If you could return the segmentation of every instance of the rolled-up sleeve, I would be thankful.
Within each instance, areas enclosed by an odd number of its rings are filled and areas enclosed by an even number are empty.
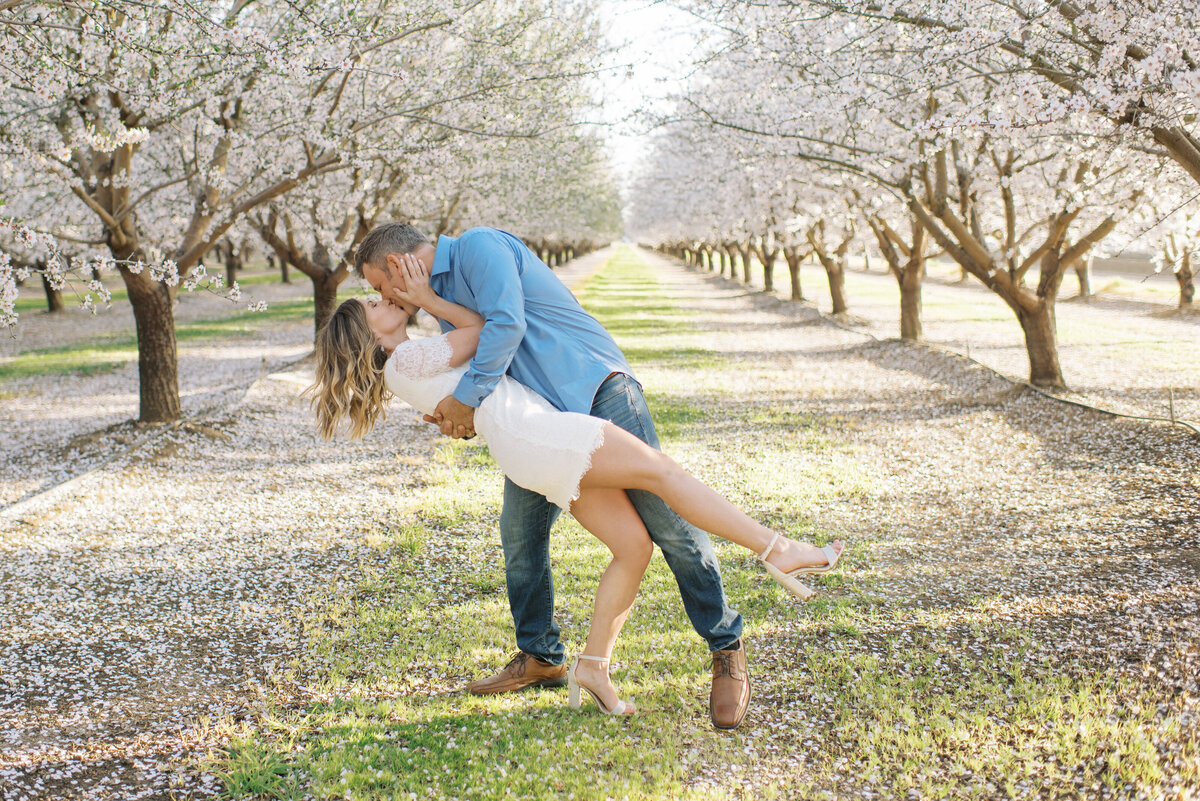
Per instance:
[[[459,275],[473,294],[478,311],[485,319],[476,353],[452,395],[467,406],[476,407],[494,390],[501,377],[507,370],[526,332],[524,298],[520,270],[515,254],[507,244],[489,233],[482,233],[471,236],[464,235],[458,242],[457,267]]]

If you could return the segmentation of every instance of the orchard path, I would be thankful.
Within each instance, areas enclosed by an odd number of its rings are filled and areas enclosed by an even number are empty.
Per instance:
[[[1173,392],[1176,417],[1200,425],[1200,310],[1182,315],[1177,312],[1177,286],[1169,276],[1148,276],[1097,269],[1093,277],[1094,295],[1087,303],[1079,301],[1073,272],[1064,283],[1055,311],[1062,369],[1069,391],[1060,395],[1116,412],[1156,418],[1167,418]],[[1011,309],[975,278],[960,282],[958,267],[931,260],[923,291],[922,323],[926,342],[971,357],[1015,380],[1027,379],[1029,368],[1023,335]],[[853,326],[882,340],[899,336],[899,295],[894,277],[880,270],[877,258],[874,271],[847,270],[848,320]],[[800,275],[806,304],[828,314],[831,305],[826,274],[821,268],[806,263]],[[784,297],[788,291],[788,271],[777,265],[774,273],[776,294]],[[756,286],[762,285],[761,267],[756,263],[751,277]]]
[[[855,547],[845,569],[845,589],[831,582],[827,594],[871,606],[854,630],[794,624],[785,608],[754,623],[755,710],[746,727],[726,742],[741,756],[736,768],[683,754],[690,791],[772,789],[786,797],[814,785],[853,797],[891,797],[860,762],[862,751],[837,692],[797,685],[797,654],[854,666],[874,659],[896,675],[906,675],[914,648],[939,654],[935,685],[968,686],[1002,660],[1014,675],[1091,676],[1137,692],[1139,730],[1167,768],[1166,795],[1194,793],[1200,660],[1200,567],[1195,538],[1200,522],[1200,445],[1180,430],[1104,417],[1027,393],[964,359],[827,324],[811,307],[781,302],[643,252],[658,272],[662,299],[690,322],[686,329],[665,331],[644,349],[685,356],[641,362],[630,348],[639,377],[653,394],[704,410],[671,452],[690,468],[758,513],[810,516],[823,531],[841,531]],[[267,375],[224,411],[179,428],[44,503],[26,505],[17,519],[0,520],[0,799],[207,797],[220,788],[193,760],[232,732],[205,721],[243,718],[261,696],[305,698],[304,677],[289,675],[288,664],[305,649],[300,617],[353,584],[394,532],[388,511],[405,488],[422,483],[433,434],[402,406],[363,443],[319,443],[296,392],[308,379],[302,363]],[[813,496],[800,508],[774,508],[772,484],[802,482],[838,463],[856,488]],[[837,446],[783,453],[775,440],[813,426]],[[787,467],[743,475],[730,466],[776,454]],[[847,754],[813,773],[806,766],[837,746]],[[758,420],[757,428],[730,428],[725,413]],[[978,780],[982,793],[993,779],[984,767]],[[870,724],[871,697],[856,715]],[[451,687],[461,675],[430,678]],[[1123,699],[1103,699],[1124,715]],[[855,684],[836,685],[850,699]]]

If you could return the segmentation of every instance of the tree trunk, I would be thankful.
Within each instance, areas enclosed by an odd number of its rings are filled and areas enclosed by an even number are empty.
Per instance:
[[[831,314],[836,315],[845,313],[848,309],[845,293],[845,269],[844,256],[831,256],[817,249],[815,253],[826,273],[828,282],[832,306]]]
[[[773,270],[778,250],[768,251],[763,254],[764,284],[764,291],[769,292],[774,292],[773,279]]]
[[[1075,266],[1075,272],[1079,285],[1079,293],[1078,297],[1085,302],[1090,300],[1093,296],[1092,283],[1092,266],[1093,258],[1090,254],[1088,257],[1079,261]]]
[[[40,275],[47,301],[47,308],[49,313],[61,312],[64,308],[63,298],[61,290],[53,288],[44,271]]]
[[[923,340],[923,328],[921,311],[924,270],[924,257],[920,256],[907,264],[899,281],[901,300],[901,317],[900,322],[901,338],[905,340],[918,341]]]
[[[720,269],[719,274],[723,277],[725,276],[727,269],[731,276],[732,274],[732,270],[730,254],[726,249],[722,248],[720,251]]]
[[[1058,357],[1054,305],[1052,298],[1038,302],[1032,311],[1018,307],[1017,316],[1024,333],[1030,366],[1030,383],[1039,387],[1051,389],[1066,389]]]
[[[825,266],[827,274],[832,304],[832,315],[844,314],[848,309],[845,292],[845,273],[844,264],[839,261],[833,261]]]
[[[749,285],[752,281],[751,269],[752,249],[748,242],[745,246],[740,248],[742,262],[743,282]]]
[[[286,284],[291,284],[290,278],[289,265],[287,259],[281,258],[273,254],[268,253],[266,257],[270,268],[274,269],[277,261],[280,274],[281,283]]]
[[[230,287],[236,282],[238,270],[240,267],[240,260],[236,254],[232,243],[225,245],[222,249],[222,253],[224,261],[226,274],[226,285]]]
[[[1191,251],[1183,253],[1178,267],[1174,273],[1180,289],[1179,300],[1179,309],[1184,310],[1190,310],[1193,306],[1195,292],[1194,273],[1191,261]]]
[[[881,217],[867,220],[875,235],[887,269],[897,281],[901,298],[900,331],[903,340],[917,341],[923,339],[922,309],[922,293],[925,274],[925,251],[926,233],[919,220],[910,217],[911,235],[911,246],[907,246]]]
[[[795,301],[804,301],[801,285],[800,278],[800,270],[803,259],[802,255],[798,253],[790,253],[785,250],[785,260],[788,265],[790,284],[791,299]]]
[[[135,276],[122,266],[121,271],[135,316],[139,359],[140,405],[139,421],[149,423],[176,421],[182,414],[178,375],[177,344],[174,317],[174,289],[163,282],[154,280],[144,273]]]
[[[336,308],[339,282],[335,278],[335,274],[328,273],[318,278],[311,278],[314,296],[314,337],[322,330],[332,316]]]

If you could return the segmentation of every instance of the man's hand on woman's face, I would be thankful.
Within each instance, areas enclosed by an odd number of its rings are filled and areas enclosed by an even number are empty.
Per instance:
[[[367,267],[364,271],[364,276],[373,289],[378,292],[384,301],[394,301],[393,290],[399,288],[402,292],[405,288],[403,274],[392,262],[393,257],[389,256],[380,268]]]
[[[429,271],[425,264],[412,254],[404,254],[399,257],[389,257],[389,262],[404,281],[402,287],[392,286],[390,300],[428,309],[431,304],[436,302],[438,298],[429,285]]]
[[[398,256],[389,254],[385,263],[383,284],[379,289],[381,296],[387,301],[397,301],[396,292],[403,292],[407,289],[403,267]]]

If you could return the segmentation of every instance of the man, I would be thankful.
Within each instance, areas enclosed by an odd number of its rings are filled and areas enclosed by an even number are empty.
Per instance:
[[[387,300],[403,285],[400,257],[410,252],[431,270],[430,285],[438,295],[479,312],[485,319],[475,357],[452,395],[443,399],[429,420],[454,438],[474,436],[474,411],[506,372],[561,410],[590,414],[609,420],[656,448],[660,445],[640,387],[618,346],[598,322],[585,312],[562,282],[518,238],[497,229],[473,228],[457,238],[441,236],[435,246],[409,224],[389,223],[373,229],[356,250],[356,272]],[[560,510],[543,497],[506,480],[500,526],[509,601],[520,651],[498,674],[468,684],[467,690],[479,695],[565,684],[565,654],[553,613],[553,587],[549,558],[549,533]],[[750,695],[740,617],[727,603],[717,563],[708,535],[686,523],[653,494],[630,490],[630,498],[676,578],[688,617],[714,655],[710,713],[715,727],[734,729],[744,720]]]

